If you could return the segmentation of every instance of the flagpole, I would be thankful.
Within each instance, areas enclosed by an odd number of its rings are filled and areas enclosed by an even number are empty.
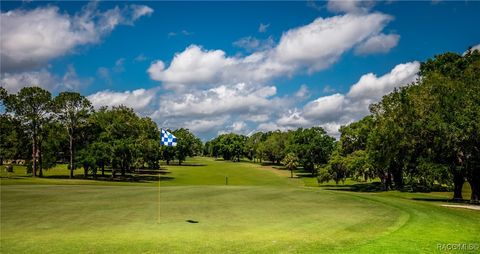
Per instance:
[[[161,174],[160,169],[161,171],[160,162],[159,164],[159,168],[160,166],[159,173],[158,188],[158,202],[157,200],[158,206],[158,215],[157,222],[160,223],[160,189],[161,183],[160,185],[161,181]]]
[[[161,158],[159,161],[159,172],[158,177],[159,175],[158,179],[159,177],[158,184],[158,198],[157,202],[158,210],[157,219],[157,223],[160,223],[160,194],[161,178]],[[161,133],[163,129],[161,129],[160,131]],[[162,144],[161,142],[160,145]]]

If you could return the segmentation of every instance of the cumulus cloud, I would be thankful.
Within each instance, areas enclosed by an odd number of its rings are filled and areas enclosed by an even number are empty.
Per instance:
[[[36,71],[31,71],[16,73],[0,73],[0,85],[6,89],[10,93],[17,93],[22,87],[37,86],[50,91],[66,90],[73,91],[79,91],[83,87],[87,86],[93,81],[90,79],[83,79],[79,78],[73,65],[68,65],[66,70],[63,76],[59,76],[51,73],[48,69],[44,68]]]
[[[137,89],[137,90],[118,92],[108,90],[102,91],[92,94],[86,97],[92,102],[92,105],[97,108],[103,106],[117,106],[122,105],[133,108],[136,111],[141,113],[145,110],[148,110],[147,106],[149,106],[156,96],[157,89]]]
[[[18,92],[21,88],[31,86],[35,86],[42,87],[49,90],[54,90],[57,78],[53,75],[46,69],[41,69],[43,70],[29,72],[17,73],[2,73],[0,81],[2,87],[3,87],[10,93],[14,93]]]
[[[390,49],[396,47],[400,38],[400,36],[396,34],[390,34],[388,35],[384,34],[380,34],[369,38],[364,42],[358,45],[355,49],[355,53],[359,55],[364,55],[376,53],[386,53],[390,51]]]
[[[30,10],[17,9],[1,13],[0,32],[1,72],[24,71],[42,66],[50,60],[72,52],[77,46],[96,43],[105,35],[109,33],[118,25],[132,25],[134,21],[143,16],[152,14],[153,10],[147,6],[137,5],[130,5],[123,8],[116,7],[102,12],[97,9],[97,2],[91,2],[75,15],[70,15],[51,5]]]
[[[291,100],[287,98],[276,96],[276,86],[270,86],[254,85],[243,83],[229,85],[222,85],[204,90],[192,90],[181,93],[170,92],[159,95],[157,110],[150,115],[159,125],[171,128],[187,127],[196,132],[207,136],[211,136],[226,132],[233,132],[247,134],[254,129],[257,124],[268,121],[272,117],[278,114],[292,105]]]
[[[402,86],[406,84],[410,83],[416,80],[420,65],[419,62],[410,62],[403,64],[399,64],[393,68],[390,72],[380,77],[372,73],[365,74],[360,78],[358,82],[352,85],[347,95],[350,98],[358,98],[362,99],[366,98],[379,99],[384,95],[392,91],[396,87]]]
[[[391,92],[396,88],[409,84],[416,81],[420,65],[417,61],[397,65],[390,72],[379,77],[372,73],[365,74],[354,84],[350,88],[349,92],[345,94],[337,93],[331,95],[318,98],[307,103],[303,108],[292,110],[274,122],[269,122],[259,125],[259,129],[268,130],[272,128],[283,129],[290,129],[300,127],[306,127],[314,125],[323,126],[330,135],[339,136],[338,128],[342,125],[358,120],[369,113],[368,105],[378,102],[382,96]]]
[[[303,115],[308,118],[317,120],[321,122],[328,122],[333,121],[338,118],[339,114],[343,111],[343,105],[345,101],[345,96],[341,94],[337,93],[332,95],[321,97],[306,104],[303,109]]]
[[[165,69],[165,64],[160,60],[153,62],[147,71],[152,79],[165,82],[165,88],[175,87],[185,85],[185,84],[218,82],[222,77],[223,69],[233,64],[236,60],[225,56],[225,52],[221,50],[216,50],[208,51],[204,50],[198,46],[194,45],[188,47],[184,52],[175,55],[172,61],[169,68]]]
[[[268,111],[268,109],[275,106],[269,99],[276,94],[276,87],[272,86],[262,87],[251,87],[243,83],[240,83],[233,86],[228,86],[224,85],[206,90],[188,92],[174,95],[169,94],[163,95],[160,99],[160,109],[156,112],[159,116],[170,117],[207,117],[218,116],[224,114],[235,114],[239,115],[262,111]]]
[[[230,57],[222,50],[209,50],[197,45],[191,45],[182,52],[175,54],[168,68],[163,61],[159,60],[153,62],[148,70],[150,77],[154,80],[161,81],[165,89],[181,89],[192,85],[211,86],[228,83],[249,82],[263,83],[280,76],[290,76],[300,71],[305,71],[310,73],[327,68],[337,61],[341,55],[355,46],[371,37],[379,34],[392,18],[388,15],[379,13],[369,14],[348,14],[326,18],[317,18],[310,24],[289,30],[282,35],[278,44],[268,49],[256,51],[244,57],[234,56]]]

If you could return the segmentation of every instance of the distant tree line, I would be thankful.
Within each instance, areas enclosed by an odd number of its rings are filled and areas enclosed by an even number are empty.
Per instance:
[[[255,133],[249,137],[233,133],[220,135],[214,139],[205,143],[204,150],[204,154],[214,157],[221,157],[226,160],[238,161],[242,158],[245,157],[251,160],[260,162],[265,161],[269,161],[275,164],[279,164],[287,157],[293,160],[293,164],[301,166],[315,176],[318,166],[327,163],[335,143],[335,139],[327,134],[323,128],[319,127],[313,127],[307,129],[301,128],[283,132],[279,131],[263,132],[259,132]]]
[[[95,110],[87,98],[75,92],[62,92],[53,98],[50,92],[38,87],[25,87],[15,94],[8,94],[5,89],[0,88],[1,101],[4,112],[0,117],[0,164],[5,159],[27,159],[27,167],[33,176],[43,176],[43,171],[52,167],[58,162],[68,162],[71,179],[76,168],[83,168],[85,177],[90,175],[97,178],[97,171],[101,170],[101,175],[105,176],[105,167],[111,168],[113,178],[118,174],[124,176],[135,169],[144,168],[159,169],[159,160],[164,159],[169,163],[176,158],[180,164],[188,156],[196,155],[202,151],[202,142],[188,130],[182,128],[171,132],[178,137],[178,146],[168,148],[160,146],[160,133],[156,123],[147,117],[140,117],[130,108],[123,106],[109,108],[105,107]]]
[[[414,190],[430,190],[436,185],[453,186],[454,199],[462,199],[462,186],[467,180],[471,188],[471,202],[478,202],[480,182],[480,54],[478,50],[474,51],[469,50],[466,54],[444,53],[421,64],[418,81],[407,86],[397,89],[387,95],[379,102],[370,106],[371,115],[340,129],[341,135],[327,165],[321,168],[318,177],[321,182],[333,179],[337,181],[350,177],[367,179],[377,177],[381,179],[385,189],[403,189],[407,187]]]

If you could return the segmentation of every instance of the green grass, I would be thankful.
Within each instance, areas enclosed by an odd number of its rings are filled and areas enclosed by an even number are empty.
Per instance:
[[[437,244],[458,243],[480,243],[480,211],[446,208],[438,200],[449,198],[451,193],[435,193],[423,194],[392,192],[371,192],[367,193],[333,190],[327,185],[320,187],[305,187],[301,179],[288,179],[289,172],[247,163],[233,163],[204,158],[190,160],[183,166],[169,166],[161,185],[159,197],[158,182],[152,181],[137,183],[84,180],[24,178],[19,167],[9,180],[2,171],[1,186],[1,204],[0,253],[326,253],[448,253],[437,250]],[[68,174],[65,168],[60,167],[46,172],[46,176],[59,176]],[[225,175],[229,176],[229,185],[225,187]],[[187,223],[188,219],[199,223]]]

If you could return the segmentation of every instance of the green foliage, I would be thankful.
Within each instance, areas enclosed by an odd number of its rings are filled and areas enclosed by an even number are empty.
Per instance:
[[[333,150],[335,139],[327,135],[324,129],[320,127],[313,127],[306,129],[300,128],[289,133],[287,148],[288,151],[295,153],[304,169],[310,171],[314,176],[316,165],[326,164]]]
[[[202,143],[200,139],[199,139],[192,133],[188,129],[182,128],[172,131],[173,135],[177,137],[177,144],[174,148],[175,153],[175,157],[178,161],[180,165],[187,157],[192,156],[198,155],[202,150]]]
[[[366,149],[371,162],[378,175],[385,175],[385,184],[393,177],[396,188],[402,188],[405,177],[409,185],[414,189],[422,188],[431,189],[435,183],[454,185],[454,198],[462,199],[461,191],[465,176],[471,184],[473,202],[477,199],[475,187],[480,184],[479,175],[480,137],[479,133],[480,105],[480,53],[476,51],[470,51],[464,55],[460,55],[453,53],[446,53],[422,63],[420,73],[421,77],[417,83],[401,88],[387,95],[378,103],[371,106],[374,124],[369,134]]]
[[[286,141],[289,134],[281,131],[270,132],[266,140],[262,144],[260,148],[263,158],[277,164],[283,159],[286,153]]]
[[[64,127],[67,131],[69,139],[70,170],[70,177],[73,177],[73,171],[75,167],[75,159],[74,152],[76,148],[76,142],[81,136],[81,134],[77,132],[82,129],[87,123],[88,118],[92,111],[93,111],[93,107],[88,99],[78,93],[74,92],[61,92],[54,100],[54,110],[56,114],[57,119]]]
[[[40,136],[43,135],[45,125],[50,122],[53,109],[53,105],[50,92],[38,87],[24,87],[16,94],[7,94],[3,89],[1,95],[4,106],[7,113],[13,113],[19,122],[24,126],[26,134],[31,138],[32,150],[33,173],[34,177],[36,175],[38,166],[40,166],[40,175],[42,174],[41,167],[42,166],[39,162],[42,150],[40,149],[42,145]]]
[[[224,134],[220,135],[209,143],[209,148],[211,152],[211,155],[216,156],[222,156],[226,160],[239,161],[246,154],[249,152],[246,149],[246,145],[247,137],[239,134],[230,133],[228,134]]]
[[[288,153],[283,159],[281,163],[288,169],[290,170],[291,174],[291,178],[293,178],[293,171],[296,170],[299,164],[299,160],[297,156],[293,153]]]

